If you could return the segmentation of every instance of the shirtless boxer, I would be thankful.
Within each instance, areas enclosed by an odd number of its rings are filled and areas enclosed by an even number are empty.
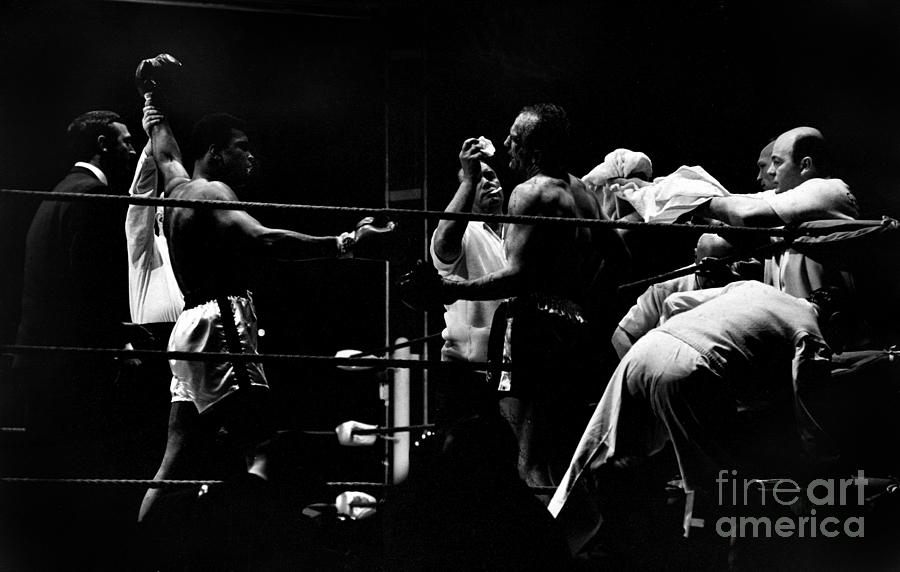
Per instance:
[[[335,236],[312,236],[288,230],[266,227],[244,211],[198,209],[174,207],[166,209],[164,228],[168,238],[173,270],[185,297],[185,308],[175,325],[167,348],[172,351],[257,353],[257,327],[255,309],[248,290],[250,269],[258,259],[301,260],[330,257],[348,258],[357,255],[372,256],[374,246],[393,231],[393,223],[377,228],[369,218],[361,220],[354,231]],[[261,364],[170,360],[173,377],[168,447],[155,479],[183,477],[186,441],[203,428],[223,426],[245,453],[249,471],[265,476],[266,459],[255,447],[273,434],[267,405],[268,386]],[[257,166],[242,121],[225,114],[211,114],[198,121],[192,136],[195,160],[192,177],[183,164],[180,148],[163,113],[154,105],[163,98],[152,76],[179,63],[170,56],[161,55],[141,63],[138,69],[138,86],[145,98],[145,121],[149,124],[154,158],[169,198],[238,201],[236,190],[246,185]],[[148,490],[138,519],[144,518],[157,495],[158,488]]]
[[[585,357],[597,349],[589,350],[588,305],[593,306],[598,268],[604,257],[621,252],[622,243],[614,230],[555,225],[510,224],[505,235],[508,266],[474,280],[453,281],[442,278],[440,289],[443,301],[509,299],[495,312],[488,355],[494,363],[512,361],[515,372],[493,372],[490,379],[500,393],[500,408],[519,440],[519,475],[531,486],[551,485],[551,466],[564,465],[579,437],[566,434],[569,424],[576,434],[582,421],[571,410],[582,396],[579,385],[586,377]],[[581,180],[567,172],[565,155],[570,126],[564,110],[556,104],[540,104],[523,108],[515,121],[504,144],[510,156],[509,169],[527,180],[512,190],[508,214],[600,219],[599,205]]]

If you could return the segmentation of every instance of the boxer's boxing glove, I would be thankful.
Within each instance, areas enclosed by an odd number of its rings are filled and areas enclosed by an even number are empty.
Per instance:
[[[143,98],[147,99],[147,94],[152,92],[157,88],[165,84],[171,83],[174,77],[176,71],[182,64],[174,57],[166,53],[162,53],[152,58],[144,59],[138,64],[135,74],[135,81],[138,92]]]
[[[382,223],[373,217],[365,217],[358,222],[353,232],[342,233],[338,238],[338,258],[390,259],[393,246],[396,241],[394,232],[396,227],[396,223],[389,221]]]

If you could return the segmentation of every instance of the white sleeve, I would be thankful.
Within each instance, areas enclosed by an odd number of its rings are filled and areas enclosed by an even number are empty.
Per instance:
[[[156,206],[130,204],[127,210],[125,226],[129,262],[130,266],[138,263],[142,255],[155,246],[155,237]],[[139,158],[133,181],[129,189],[129,194],[134,196],[157,197],[157,171],[154,159],[142,152]]]
[[[636,302],[619,322],[618,327],[630,334],[633,338],[638,339],[651,330],[659,325],[665,293],[656,285],[651,285],[637,298]]]
[[[829,219],[852,219],[858,216],[858,209],[855,198],[845,183],[839,179],[827,179],[816,178],[810,179],[791,189],[777,194],[765,195],[761,196],[785,223],[797,223],[814,220]]]
[[[663,303],[662,314],[660,318],[660,325],[664,324],[667,320],[679,314],[692,309],[712,299],[717,297],[734,288],[747,282],[748,281],[735,281],[723,287],[702,289],[698,290],[683,292],[676,292],[668,296]]]
[[[155,236],[156,212],[155,206],[129,204],[126,215],[125,228],[128,263],[128,287],[130,312],[132,321],[139,323],[149,284],[150,269],[154,264],[158,265],[161,259]],[[139,158],[132,184],[129,190],[131,196],[157,196],[157,171],[154,159],[142,152]]]

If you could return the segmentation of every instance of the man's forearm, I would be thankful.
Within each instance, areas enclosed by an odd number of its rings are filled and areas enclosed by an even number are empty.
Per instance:
[[[441,219],[438,224],[434,234],[434,250],[439,259],[447,264],[460,256],[462,239],[468,224],[467,221]],[[449,213],[470,212],[472,207],[474,182],[466,177],[461,183],[453,198],[444,211]]]
[[[181,163],[182,158],[178,144],[167,121],[163,121],[151,127],[151,137],[153,153],[153,157],[159,167],[175,162]]]
[[[455,299],[474,300],[494,300],[507,298],[519,295],[524,291],[527,282],[524,274],[516,267],[510,266],[474,280],[456,281],[444,281],[445,293]]]
[[[338,236],[313,236],[281,229],[266,229],[257,236],[258,242],[262,249],[263,253],[266,257],[279,260],[296,261],[324,258],[333,258],[339,255]]]
[[[733,195],[726,197],[714,197],[701,208],[698,214],[704,215],[727,223],[733,226],[771,226],[784,224],[778,216],[765,200],[753,197]]]

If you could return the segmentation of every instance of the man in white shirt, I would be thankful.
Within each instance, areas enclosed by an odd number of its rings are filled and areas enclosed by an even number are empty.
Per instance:
[[[500,230],[500,224],[495,222],[452,220],[441,219],[433,233],[430,250],[433,265],[443,277],[453,280],[476,279],[501,269],[506,265],[506,256]],[[493,154],[493,145],[486,139],[469,138],[465,140],[459,154],[461,167],[458,173],[459,187],[444,212],[471,212],[475,214],[503,214],[504,192],[495,171],[484,160]],[[445,343],[441,350],[441,361],[486,362],[488,341],[493,315],[502,300],[458,300],[445,306],[445,328],[442,334]],[[438,416],[450,420],[470,414],[486,401],[484,375],[473,372],[469,375],[454,375],[451,379],[439,378],[437,400]]]
[[[126,216],[125,229],[128,254],[129,300],[131,318],[134,323],[141,324],[174,323],[184,306],[183,296],[172,271],[166,239],[161,227],[162,209],[155,206],[130,204]],[[159,197],[156,167],[149,140],[139,157],[133,182],[129,190],[130,196]]]
[[[725,287],[673,294],[667,298],[663,324],[638,340],[616,369],[582,437],[572,461],[548,508],[564,529],[574,554],[593,536],[603,519],[599,511],[612,483],[603,481],[616,478],[615,469],[661,451],[668,442],[673,446],[686,492],[713,490],[717,471],[739,467],[743,460],[735,448],[741,437],[734,417],[737,403],[779,393],[793,403],[798,435],[811,462],[830,458],[833,444],[815,417],[811,406],[830,375],[832,350],[841,352],[845,331],[847,298],[836,288],[819,289],[807,300],[796,298],[756,281],[737,281]]]
[[[797,127],[780,135],[773,144],[772,161],[767,173],[773,177],[776,189],[748,195],[734,195],[713,198],[701,208],[698,214],[723,221],[736,226],[755,226],[772,227],[823,219],[853,220],[859,215],[857,201],[843,180],[830,177],[831,166],[825,139],[820,131],[811,127]],[[782,291],[801,298],[808,296],[814,290],[830,284],[852,289],[852,279],[849,274],[831,270],[789,249],[784,254],[769,258],[766,262],[764,281]]]
[[[154,338],[138,345],[138,349],[165,350],[173,327],[184,306],[184,299],[175,277],[169,256],[168,247],[162,228],[163,208],[149,205],[129,204],[125,219],[125,232],[128,266],[128,293],[131,321],[144,327]],[[132,360],[131,383],[123,384],[123,390],[128,392],[128,416],[132,421],[132,429],[128,435],[134,455],[134,471],[143,476],[153,469],[163,451],[156,450],[165,440],[166,427],[158,422],[169,408],[171,394],[168,390],[172,374],[167,360],[163,359]],[[149,140],[140,154],[129,192],[131,196],[159,197],[158,173]],[[144,121],[143,127],[149,138],[149,125]]]

